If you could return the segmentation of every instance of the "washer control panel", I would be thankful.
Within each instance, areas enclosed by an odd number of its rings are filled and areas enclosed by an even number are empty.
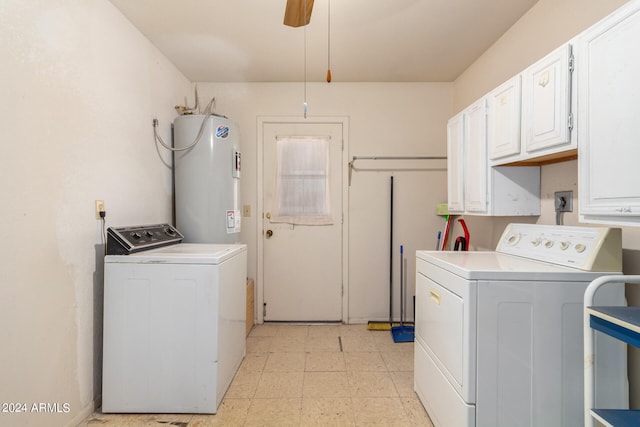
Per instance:
[[[579,269],[587,271],[612,271],[619,272],[622,268],[622,245],[620,228],[563,226],[513,223],[508,225],[498,243],[495,251]]]
[[[123,227],[109,227],[107,230],[107,255],[123,255],[175,244],[182,243],[184,236],[172,226],[168,224],[156,224],[152,225],[131,226]]]

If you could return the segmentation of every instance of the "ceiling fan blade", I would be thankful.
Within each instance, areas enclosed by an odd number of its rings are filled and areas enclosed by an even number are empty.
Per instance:
[[[309,24],[311,16],[314,0],[293,0],[287,0],[284,19],[284,25],[295,27],[303,26]],[[305,17],[305,1],[306,1],[306,20]]]

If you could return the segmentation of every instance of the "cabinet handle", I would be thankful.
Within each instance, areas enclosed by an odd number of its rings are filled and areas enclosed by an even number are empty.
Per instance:
[[[433,290],[430,290],[430,294],[431,300],[433,300],[436,304],[440,305],[440,295],[437,291]]]

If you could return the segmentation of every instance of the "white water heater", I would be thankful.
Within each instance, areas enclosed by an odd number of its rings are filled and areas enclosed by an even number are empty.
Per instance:
[[[174,120],[174,147],[178,149],[189,146],[198,140],[193,147],[183,151],[176,151],[174,159],[176,227],[184,236],[184,242],[195,243],[238,243],[240,239],[241,216],[239,190],[241,163],[238,128],[234,122],[225,117],[213,115],[182,115]]]

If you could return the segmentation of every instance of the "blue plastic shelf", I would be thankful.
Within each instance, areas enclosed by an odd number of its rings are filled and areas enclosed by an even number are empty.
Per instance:
[[[594,409],[590,411],[595,417],[595,418],[608,427],[635,427],[640,426],[640,410],[624,410],[602,409]]]
[[[611,307],[603,306],[599,307],[588,307],[587,310],[590,315],[590,327],[609,335],[636,347],[640,348],[640,307],[616,306]]]

